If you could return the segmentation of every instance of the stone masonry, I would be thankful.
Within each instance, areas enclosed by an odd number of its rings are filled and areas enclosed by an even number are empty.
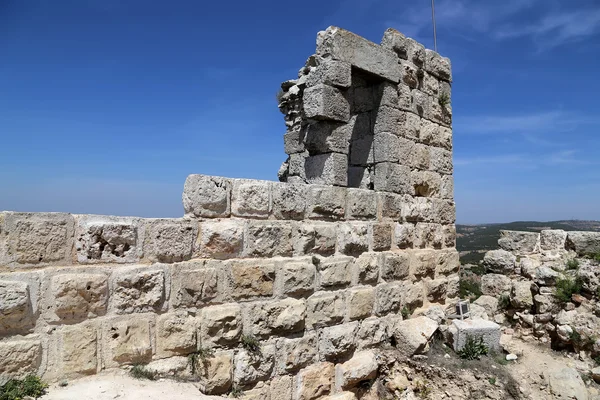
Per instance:
[[[281,183],[190,174],[185,183],[183,197],[185,216],[179,219],[156,219],[51,213],[0,212],[0,378],[36,373],[50,381],[97,373],[101,370],[139,363],[153,365],[169,358],[186,370],[188,355],[200,349],[213,349],[197,371],[204,392],[219,395],[237,387],[260,398],[297,400],[321,398],[344,390],[377,373],[377,365],[370,350],[388,341],[404,307],[413,311],[450,301],[458,296],[458,254],[455,248],[455,209],[453,201],[451,111],[447,98],[451,79],[449,61],[394,30],[387,30],[380,46],[341,29],[331,27],[318,35],[316,54],[310,57],[297,80],[284,82],[280,105],[286,120],[285,149],[289,157],[280,172]],[[260,351],[253,354],[245,345],[249,338],[258,340]]]

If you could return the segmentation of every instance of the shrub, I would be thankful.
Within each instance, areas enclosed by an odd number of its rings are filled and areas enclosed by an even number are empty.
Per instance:
[[[45,393],[48,386],[45,382],[41,381],[40,378],[34,375],[29,375],[22,380],[14,379],[10,380],[0,387],[0,400],[20,400],[26,397],[31,397],[36,398],[40,397]]]
[[[251,353],[260,353],[260,343],[256,337],[249,335],[242,335],[241,340],[242,347]]]
[[[596,364],[596,365],[600,365],[600,355],[597,356],[593,358],[593,359]]]
[[[143,365],[138,364],[134,365],[130,371],[130,375],[134,378],[136,379],[140,379],[155,380],[157,376],[157,372],[153,370],[149,369],[145,366]]]
[[[204,366],[205,362],[214,355],[214,350],[209,348],[200,347],[199,349],[192,353],[188,355],[188,363],[190,367],[192,375],[195,375],[197,371],[199,366]]]
[[[450,98],[448,94],[444,92],[439,95],[438,102],[441,107],[445,107],[450,104]]]
[[[465,344],[463,348],[458,351],[459,357],[464,359],[471,360],[478,360],[482,356],[488,354],[489,349],[485,344],[482,336],[475,338],[468,336]]]
[[[471,300],[475,300],[481,296],[482,294],[479,282],[475,280],[461,277],[459,284],[459,295],[461,299],[470,298]]]
[[[576,259],[570,259],[572,260],[568,260],[566,264],[566,269],[569,270],[577,270],[579,267],[579,261]]]
[[[569,277],[559,278],[556,283],[555,296],[557,299],[564,303],[571,301],[572,295],[580,293],[582,289],[583,284],[580,278],[578,277],[574,279]]]
[[[411,314],[411,311],[405,304],[401,310],[401,314],[404,320],[409,318]]]
[[[498,299],[498,309],[503,310],[507,309],[510,305],[510,297],[508,294],[504,293],[500,295]]]
[[[239,387],[235,385],[233,385],[229,393],[230,397],[234,398],[238,398],[242,397],[243,393],[243,390]]]
[[[495,385],[496,383],[496,379],[495,377],[492,377],[488,378],[488,380],[491,385]]]

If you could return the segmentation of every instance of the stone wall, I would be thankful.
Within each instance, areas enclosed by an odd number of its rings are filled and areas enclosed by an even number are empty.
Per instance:
[[[361,150],[352,143],[341,152],[349,169],[358,167],[372,184],[356,185],[334,180],[327,167],[309,176],[287,172],[287,183],[191,175],[186,180],[183,195],[185,215],[182,219],[155,219],[51,213],[0,213],[0,377],[38,373],[49,381],[100,372],[104,369],[136,364],[190,373],[187,355],[195,354],[202,359],[197,372],[204,392],[219,394],[238,386],[257,398],[312,399],[360,382],[344,374],[355,359],[371,359],[361,351],[390,342],[394,325],[402,319],[401,310],[412,313],[457,297],[459,260],[455,245],[455,211],[452,191],[451,131],[430,120],[441,85],[449,88],[449,63],[395,31],[387,31],[381,47],[335,27],[319,34],[318,59],[327,61],[309,68],[324,82],[315,87],[317,103],[333,93],[333,103],[322,107],[341,107],[358,118],[361,113],[376,120],[381,111],[414,120],[410,133],[399,119],[385,120],[390,132],[373,131],[371,148]],[[319,129],[317,150],[328,160],[338,157],[326,151],[337,135],[320,130],[332,121],[306,112],[307,91],[299,110],[298,127]],[[319,67],[338,60],[351,71],[344,82],[353,92],[353,106],[347,109],[343,91],[327,84],[332,67]],[[360,99],[368,102],[378,89],[386,93],[385,107],[363,109],[355,105]],[[347,153],[370,157],[385,149],[390,157],[380,162],[348,163]],[[301,171],[313,170],[312,161],[318,154],[302,149]],[[287,117],[286,151],[296,130],[289,110]],[[410,149],[377,144],[382,137],[411,144]],[[321,52],[327,37],[338,52],[330,57]],[[416,102],[414,109],[402,111],[399,101],[406,96]],[[303,85],[286,83],[284,97]],[[390,172],[385,179],[377,176],[380,166]],[[360,95],[365,77],[373,84]],[[370,53],[388,56],[383,65]],[[261,351],[250,350],[256,339]],[[295,138],[298,147],[308,142]],[[312,71],[302,75],[310,81]],[[421,161],[412,165],[416,153]]]

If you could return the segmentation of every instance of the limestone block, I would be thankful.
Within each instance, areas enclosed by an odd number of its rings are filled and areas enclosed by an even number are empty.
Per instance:
[[[347,208],[346,210],[348,219],[374,219],[377,215],[376,195],[374,191],[370,190],[350,188],[347,191]]]
[[[310,72],[306,83],[308,87],[318,85],[316,84],[323,83],[332,86],[343,88],[347,88],[351,86],[351,65],[349,62],[330,59],[318,58],[318,62],[317,67]]]
[[[30,296],[29,286],[27,282],[17,281],[0,280],[0,335],[14,332],[30,328],[33,322],[32,319],[34,312]]]
[[[346,154],[336,153],[324,153],[310,156],[305,159],[305,175],[308,183],[335,186],[347,186],[348,161],[348,157]]]
[[[323,362],[311,365],[299,372],[296,378],[293,398],[299,400],[314,400],[319,399],[331,392],[334,378],[334,364],[330,362]]]
[[[148,223],[146,227],[146,243],[144,253],[152,262],[159,262],[170,263],[188,260],[192,257],[193,247],[198,235],[198,224],[193,222],[175,219],[158,219]]]
[[[355,84],[351,93],[353,94],[352,101],[352,113],[358,113],[369,112],[373,110],[376,106],[374,96],[374,87],[367,85],[361,85]],[[357,81],[356,77],[354,80]]]
[[[318,84],[303,91],[303,105],[306,118],[320,120],[326,120],[346,122],[350,119],[350,105],[340,90],[332,86],[322,84]]]
[[[415,225],[411,223],[396,223],[394,230],[394,246],[400,249],[412,248],[413,246],[415,235]]]
[[[281,371],[292,372],[305,367],[315,362],[317,355],[317,334],[313,332],[311,333],[307,333],[302,337],[294,339],[282,339],[279,351],[279,368]]]
[[[456,214],[455,203],[451,200],[433,198],[431,200],[433,208],[432,213],[431,222],[435,222],[445,225],[455,224]]]
[[[370,225],[371,235],[371,249],[374,251],[383,251],[390,250],[392,246],[392,232],[396,225],[389,223],[376,223]]]
[[[271,396],[270,385],[264,382],[258,382],[253,389],[247,390],[244,391],[242,397],[246,400],[272,400]]]
[[[452,225],[446,225],[442,226],[443,244],[444,248],[455,248],[456,246],[456,227],[453,223]]]
[[[532,232],[523,232],[517,231],[501,230],[500,233],[501,237],[497,242],[501,249],[511,252],[514,254],[524,255],[533,253],[539,251],[539,247],[540,233]]]
[[[556,399],[568,399],[568,398],[580,400],[593,399],[593,397],[589,395],[581,374],[577,369],[563,365],[559,367],[548,368],[543,371],[544,382],[548,382],[549,391]]]
[[[76,248],[77,254],[77,261],[80,263],[105,263],[109,262],[122,263],[130,263],[138,261],[142,255],[143,231],[141,223],[139,219],[124,217],[85,216],[78,219]]]
[[[186,180],[184,185],[183,202],[185,213],[194,217],[208,218],[223,217],[229,217],[231,209],[231,189],[232,185],[231,180],[226,178],[202,175],[189,175]]]
[[[373,111],[374,125],[373,131],[376,137],[384,133],[390,134],[398,136],[400,133],[400,128],[402,123],[403,113],[399,109],[386,106],[380,106],[377,110]]]
[[[561,308],[561,304],[560,303],[553,294],[536,294],[534,297],[534,301],[536,314],[555,313],[559,312]]]
[[[377,283],[379,276],[379,270],[378,253],[372,252],[370,253],[363,253],[355,260],[354,264],[355,276],[357,276],[356,281],[363,284],[372,284]]]
[[[353,166],[359,166],[366,168],[374,163],[374,136],[370,134],[363,137],[358,137],[353,136],[350,146],[349,164]],[[352,180],[355,184],[350,186],[356,187],[356,180],[360,183],[364,180],[363,176],[360,180],[356,177],[352,177]],[[351,182],[350,177],[350,169],[349,172],[349,182]]]
[[[374,353],[370,350],[366,350],[355,353],[351,359],[342,364],[335,365],[335,385],[337,390],[342,390],[355,387],[360,383],[366,381],[370,381],[376,377],[379,366],[379,364]]]
[[[276,219],[282,219],[303,220],[306,208],[307,186],[303,184],[277,183],[273,182],[272,185],[272,213]]]
[[[111,307],[119,314],[126,314],[136,312],[154,312],[162,310],[166,296],[165,291],[165,272],[161,269],[154,269],[146,267],[134,267],[132,268],[125,268],[115,273],[111,278]]]
[[[498,310],[498,299],[495,297],[487,295],[482,295],[472,303],[484,308],[486,313],[490,316],[494,316]]]
[[[409,357],[415,354],[420,354],[426,352],[428,349],[428,343],[430,339],[437,330],[438,326],[437,322],[425,316],[422,316],[397,322],[393,328],[393,335],[396,340],[396,345],[400,353],[405,356]]]
[[[427,298],[429,302],[435,303],[444,302],[447,295],[447,278],[440,278],[442,279],[426,280],[425,284],[427,292]]]
[[[261,345],[260,352],[252,353],[244,349],[238,351],[234,358],[234,366],[233,380],[236,385],[243,386],[269,379],[273,370],[275,362],[275,354],[276,350],[274,344]]]
[[[418,143],[413,146],[410,158],[406,162],[410,167],[419,169],[426,170],[430,168],[435,171],[442,172],[437,169],[432,167],[433,163],[438,161],[433,159],[432,153],[434,148],[428,146],[420,143]]]
[[[375,295],[375,289],[369,285],[365,287],[353,287],[347,291],[347,303],[348,317],[350,320],[363,319],[371,316],[374,307]]]
[[[440,55],[434,51],[429,49],[425,49],[425,67],[426,71],[443,80],[448,81],[452,81],[451,70],[451,65],[449,59]]]
[[[203,393],[216,395],[226,393],[231,389],[233,374],[233,351],[222,351],[220,352],[216,352],[212,357],[208,358],[201,369],[200,384],[200,388]]]
[[[63,320],[82,320],[106,314],[108,294],[108,284],[107,276],[103,274],[97,274],[71,273],[69,274],[60,274],[51,277],[51,285],[50,295],[47,299],[57,317]]]
[[[259,260],[235,260],[230,262],[230,266],[231,274],[229,282],[232,297],[238,299],[259,296],[272,296],[275,278],[275,263],[267,259],[261,259]]]
[[[401,59],[408,60],[412,62],[419,67],[423,67],[425,60],[425,47],[414,40],[414,39],[405,37],[403,34],[392,28],[388,28],[384,34],[381,44],[381,46],[394,51]]]
[[[291,298],[287,298],[282,300],[254,303],[250,304],[244,314],[247,321],[246,328],[254,335],[258,337],[266,337],[277,334],[288,334],[304,330],[306,314],[306,306],[305,301]]]
[[[504,275],[496,274],[486,274],[481,277],[481,290],[484,295],[488,295],[497,297],[503,294],[509,294],[511,289],[512,285],[510,278]]]
[[[302,134],[306,149],[311,154],[331,153],[332,152],[347,155],[349,151],[349,144],[350,140],[353,136],[353,129],[356,124],[356,116],[353,116],[348,123],[320,121],[309,123],[303,128]]]
[[[406,148],[401,147],[400,137],[392,133],[382,133],[384,132],[375,134],[373,141],[373,162],[378,163],[385,162],[398,163],[400,158],[401,154]]]
[[[403,196],[393,193],[377,192],[378,206],[380,210],[382,218],[388,220],[396,221],[400,222],[402,219],[402,210],[404,202]]]
[[[330,287],[343,286],[348,285],[351,281],[351,272],[353,257],[339,256],[337,257],[332,257],[318,260],[317,266],[318,274],[318,285],[325,288]]]
[[[414,188],[414,192],[416,196],[432,197],[436,197],[440,196],[441,184],[441,176],[435,172],[427,171],[411,171],[411,181]]]
[[[402,305],[407,307],[409,310],[413,310],[422,306],[424,301],[424,286],[423,282],[412,283],[408,282],[403,282],[402,287],[401,301]]]
[[[201,319],[200,340],[203,346],[235,344],[239,339],[242,332],[242,320],[241,309],[238,304],[231,303],[203,308],[201,312]]]
[[[292,400],[292,394],[293,380],[292,376],[286,375],[272,377],[270,385],[270,390],[271,400],[277,399],[286,400]]]
[[[305,159],[310,154],[306,151],[302,153],[291,154],[281,168],[283,168],[286,162],[288,165],[288,175],[286,179],[287,182],[293,184],[299,184],[297,183],[306,184],[305,163]],[[281,176],[279,172],[277,176]]]
[[[379,99],[379,106],[387,106],[395,108],[398,108],[398,100],[399,102],[398,94],[398,90],[397,85],[390,82],[382,82],[377,86],[376,91],[376,98]]]
[[[429,169],[443,174],[453,174],[452,152],[448,150],[442,148],[434,147],[429,147],[430,155],[430,162]]]
[[[265,181],[253,180],[237,179],[233,181],[231,208],[232,215],[240,217],[267,218],[269,214],[270,208],[271,182]]]
[[[447,150],[451,151],[453,147],[453,136],[452,129],[447,126],[440,126],[439,134],[432,139],[431,145],[440,147]]]
[[[410,110],[418,115],[423,118],[427,119],[431,119],[432,98],[422,91],[414,88],[411,92],[412,98],[412,105]]]
[[[404,280],[408,278],[411,261],[410,253],[406,251],[402,251],[400,252],[386,252],[380,253],[381,271],[381,276],[385,281]]]
[[[458,274],[448,277],[447,292],[447,302],[448,300],[449,299],[458,299],[459,295],[460,287],[460,279],[458,275]]]
[[[483,265],[489,273],[490,272],[504,274],[513,274],[516,264],[516,256],[513,254],[505,250],[492,250],[485,253],[483,261]]]
[[[303,141],[304,137],[303,132],[298,130],[292,131],[287,130],[289,131],[284,134],[284,152],[287,154],[301,153],[305,151],[305,145]]]
[[[452,123],[452,106],[450,102],[444,105],[440,104],[440,96],[428,96],[430,103],[430,119],[435,122],[446,127],[450,127]]]
[[[97,370],[98,362],[97,358],[98,354],[97,333],[97,326],[88,322],[73,326],[65,326],[61,328],[62,350],[61,354],[62,366],[61,370],[65,375],[78,374],[95,374]]]
[[[344,218],[345,213],[346,195],[346,189],[338,187],[316,186],[310,186],[308,196],[308,217],[311,219],[325,219],[336,220]]]
[[[172,303],[175,308],[195,308],[200,307],[216,298],[219,294],[219,283],[222,279],[218,270],[221,269],[222,264],[215,262],[192,261],[190,262],[175,264],[171,269],[171,297]]]
[[[384,318],[370,317],[361,321],[355,339],[358,349],[363,349],[376,346],[388,340],[389,338],[387,334],[387,322]]]
[[[362,70],[379,76],[394,83],[398,83],[399,79],[398,56],[391,51],[350,32],[337,27],[330,27],[325,31],[319,32],[317,39],[317,55],[324,57],[329,56],[333,59],[338,60],[345,61]]]
[[[270,221],[249,221],[245,236],[245,255],[252,257],[259,257],[292,256],[292,250],[291,237],[292,229],[290,224],[284,222]]]
[[[244,242],[244,234],[245,222],[239,220],[228,219],[224,220],[204,221],[200,223],[199,247],[198,256],[205,258],[226,259],[238,257],[242,254]]]
[[[350,222],[347,223],[341,223],[338,227],[338,240],[337,248],[340,253],[353,256],[359,256],[360,254],[369,250],[368,223]]]
[[[418,76],[417,68],[411,63],[400,59],[401,81],[412,89],[419,87],[420,80]]]
[[[156,348],[157,356],[162,357],[168,357],[178,355],[186,355],[196,350],[197,345],[196,334],[198,324],[198,320],[190,315],[186,312],[179,311],[179,312],[163,314],[157,317],[157,333]]]
[[[316,254],[324,256],[328,256],[334,254],[337,238],[336,225],[332,223],[300,223],[294,227],[293,236],[294,255],[301,255]]]
[[[567,232],[563,230],[542,230],[540,233],[540,245],[541,249],[546,251],[553,250],[564,251],[567,237]]]
[[[512,288],[510,296],[511,303],[514,308],[518,309],[531,309],[534,305],[532,292],[531,288],[532,284],[530,281],[514,281],[512,284]]]
[[[397,282],[387,283],[379,284],[376,288],[376,296],[375,313],[379,316],[398,311],[400,308],[402,301],[403,288],[401,284]]]
[[[567,248],[575,251],[580,256],[584,255],[600,253],[600,232],[583,232],[571,231],[567,233],[566,246]]]
[[[401,111],[397,135],[410,141],[407,143],[413,143],[414,148],[414,142],[419,141],[422,135],[421,131],[423,123],[421,118],[415,111]],[[410,89],[403,85],[401,90],[399,88],[399,92],[407,91],[409,95],[408,103],[412,103],[412,95],[410,95]],[[410,152],[407,156],[406,152],[400,161],[404,164],[410,163]],[[412,147],[409,147],[412,154]],[[413,107],[410,104],[409,107]]]
[[[490,351],[500,351],[500,338],[501,334],[499,325],[493,322],[480,319],[466,319],[464,320],[453,320],[453,322],[449,329],[451,341],[454,350],[457,351],[463,349],[469,337],[476,341],[480,336],[483,340],[483,343],[487,346]]]
[[[460,265],[459,254],[456,249],[450,249],[443,251],[437,251],[437,262],[435,274],[435,277],[438,278],[442,276],[448,276],[458,272]]]
[[[317,292],[308,298],[306,302],[306,309],[307,313],[306,320],[306,325],[313,328],[332,325],[340,322],[343,320],[345,313],[345,305],[343,295],[341,292]]]
[[[412,258],[410,274],[412,281],[416,281],[422,279],[426,277],[434,277],[437,265],[437,252],[433,250],[416,250],[412,251]]]
[[[73,244],[74,220],[72,215],[60,213],[21,213],[5,212],[2,230],[7,237],[6,262],[16,261],[21,264],[43,264],[62,261],[67,262],[71,261],[71,253]],[[0,253],[0,263],[3,257]]]
[[[42,347],[40,339],[19,339],[0,342],[0,360],[3,360],[0,364],[0,376],[15,378],[23,378],[28,374],[36,374],[40,366],[42,359]]]
[[[410,179],[410,169],[409,167],[393,163],[385,162],[376,164],[375,168],[374,183],[374,190],[381,191],[387,191],[402,194],[412,194],[413,190]]]
[[[356,395],[352,392],[345,392],[347,391],[339,393],[333,395],[322,398],[322,400],[357,400]]]
[[[425,72],[423,75],[423,79],[422,90],[427,94],[435,98],[439,98],[440,92],[440,83],[437,78],[429,73]]]
[[[315,290],[316,267],[309,260],[301,262],[284,262],[279,266],[277,274],[279,281],[279,285],[281,294],[291,296],[300,296],[309,294]]]
[[[106,357],[105,362],[107,366],[113,366],[125,364],[147,363],[152,357],[152,349],[150,335],[150,320],[146,317],[135,317],[130,315],[128,316],[119,317],[108,319],[103,322],[103,337],[105,341],[103,348]]]
[[[322,328],[321,333],[319,336],[319,342],[318,346],[319,350],[319,356],[322,361],[329,361],[348,354],[354,350],[356,345],[355,340],[356,333],[359,325],[358,321],[329,327]]]

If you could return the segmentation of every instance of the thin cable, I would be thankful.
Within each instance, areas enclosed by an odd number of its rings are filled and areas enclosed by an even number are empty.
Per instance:
[[[436,26],[435,15],[434,0],[431,0],[432,4],[432,15],[433,29],[434,45],[434,49],[437,53],[437,43]]]

